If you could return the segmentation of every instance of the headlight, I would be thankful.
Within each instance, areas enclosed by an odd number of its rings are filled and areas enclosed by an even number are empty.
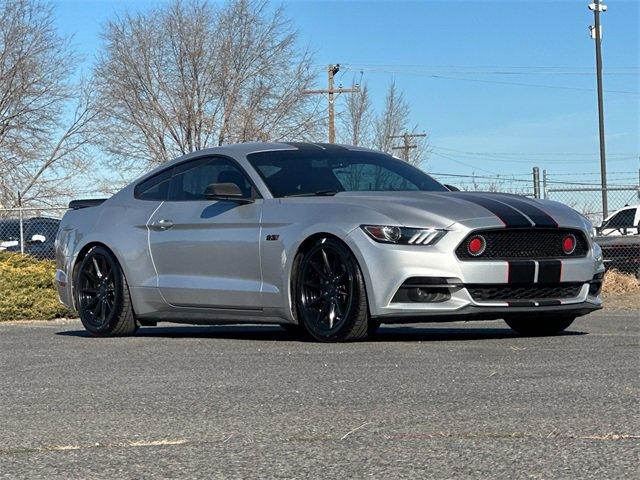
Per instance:
[[[362,225],[361,227],[374,241],[385,243],[412,245],[432,245],[436,243],[446,234],[446,230],[433,228],[411,228],[395,226],[371,225]]]

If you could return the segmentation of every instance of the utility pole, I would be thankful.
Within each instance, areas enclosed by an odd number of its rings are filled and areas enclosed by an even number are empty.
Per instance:
[[[403,145],[397,146],[392,147],[392,150],[402,150],[402,158],[408,162],[410,157],[410,150],[418,147],[416,145],[411,143],[411,139],[415,138],[426,137],[427,135],[426,133],[414,134],[410,134],[409,132],[405,132],[405,133],[401,135],[389,136],[389,139],[403,139]]]
[[[594,12],[594,25],[590,26],[591,36],[595,41],[597,88],[598,109],[599,121],[599,137],[600,153],[601,175],[602,198],[603,218],[608,216],[607,184],[606,169],[605,144],[604,117],[602,74],[601,41],[602,31],[600,21],[600,13],[607,11],[607,6],[601,3],[601,0],[594,0],[594,2],[588,5],[588,8]]]
[[[304,94],[327,94],[329,104],[328,107],[328,129],[329,127],[328,140],[329,143],[335,143],[335,107],[334,102],[335,98],[334,95],[344,93],[356,93],[360,91],[359,85],[355,85],[354,88],[334,88],[334,77],[339,71],[341,65],[338,64],[334,65],[329,65],[327,70],[328,72],[328,89],[304,90],[301,92]]]

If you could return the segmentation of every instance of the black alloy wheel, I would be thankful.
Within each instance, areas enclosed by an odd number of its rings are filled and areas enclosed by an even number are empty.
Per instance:
[[[83,259],[78,269],[75,283],[76,303],[80,319],[87,330],[95,336],[105,336],[126,335],[134,333],[138,327],[132,309],[128,286],[119,264],[111,252],[102,247],[93,247]]]
[[[305,254],[299,254],[294,267],[295,273],[295,297],[299,322],[313,338],[323,341],[346,341],[363,339],[367,337],[368,311],[363,278],[353,254],[340,242],[331,238],[324,238],[315,243]]]

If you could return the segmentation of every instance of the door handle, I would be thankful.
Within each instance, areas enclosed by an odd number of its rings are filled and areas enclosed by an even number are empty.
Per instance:
[[[151,224],[150,227],[155,230],[162,231],[169,229],[174,225],[172,221],[170,220],[165,219],[161,219]]]

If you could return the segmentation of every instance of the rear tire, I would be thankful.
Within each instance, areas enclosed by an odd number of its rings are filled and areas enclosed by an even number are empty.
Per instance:
[[[319,239],[305,252],[299,252],[295,258],[292,275],[294,312],[300,326],[313,338],[322,342],[343,342],[365,340],[369,332],[369,315],[364,280],[356,259],[349,249],[336,239],[327,237]]]
[[[127,282],[123,272],[115,256],[106,248],[97,246],[90,250],[81,262],[76,275],[74,293],[79,316],[86,330],[95,336],[103,337],[118,336],[126,336],[135,333],[138,327],[134,314]]]
[[[572,324],[576,317],[571,316],[565,317],[528,317],[513,319],[504,319],[508,326],[521,335],[528,336],[538,336],[553,335],[562,332]]]

